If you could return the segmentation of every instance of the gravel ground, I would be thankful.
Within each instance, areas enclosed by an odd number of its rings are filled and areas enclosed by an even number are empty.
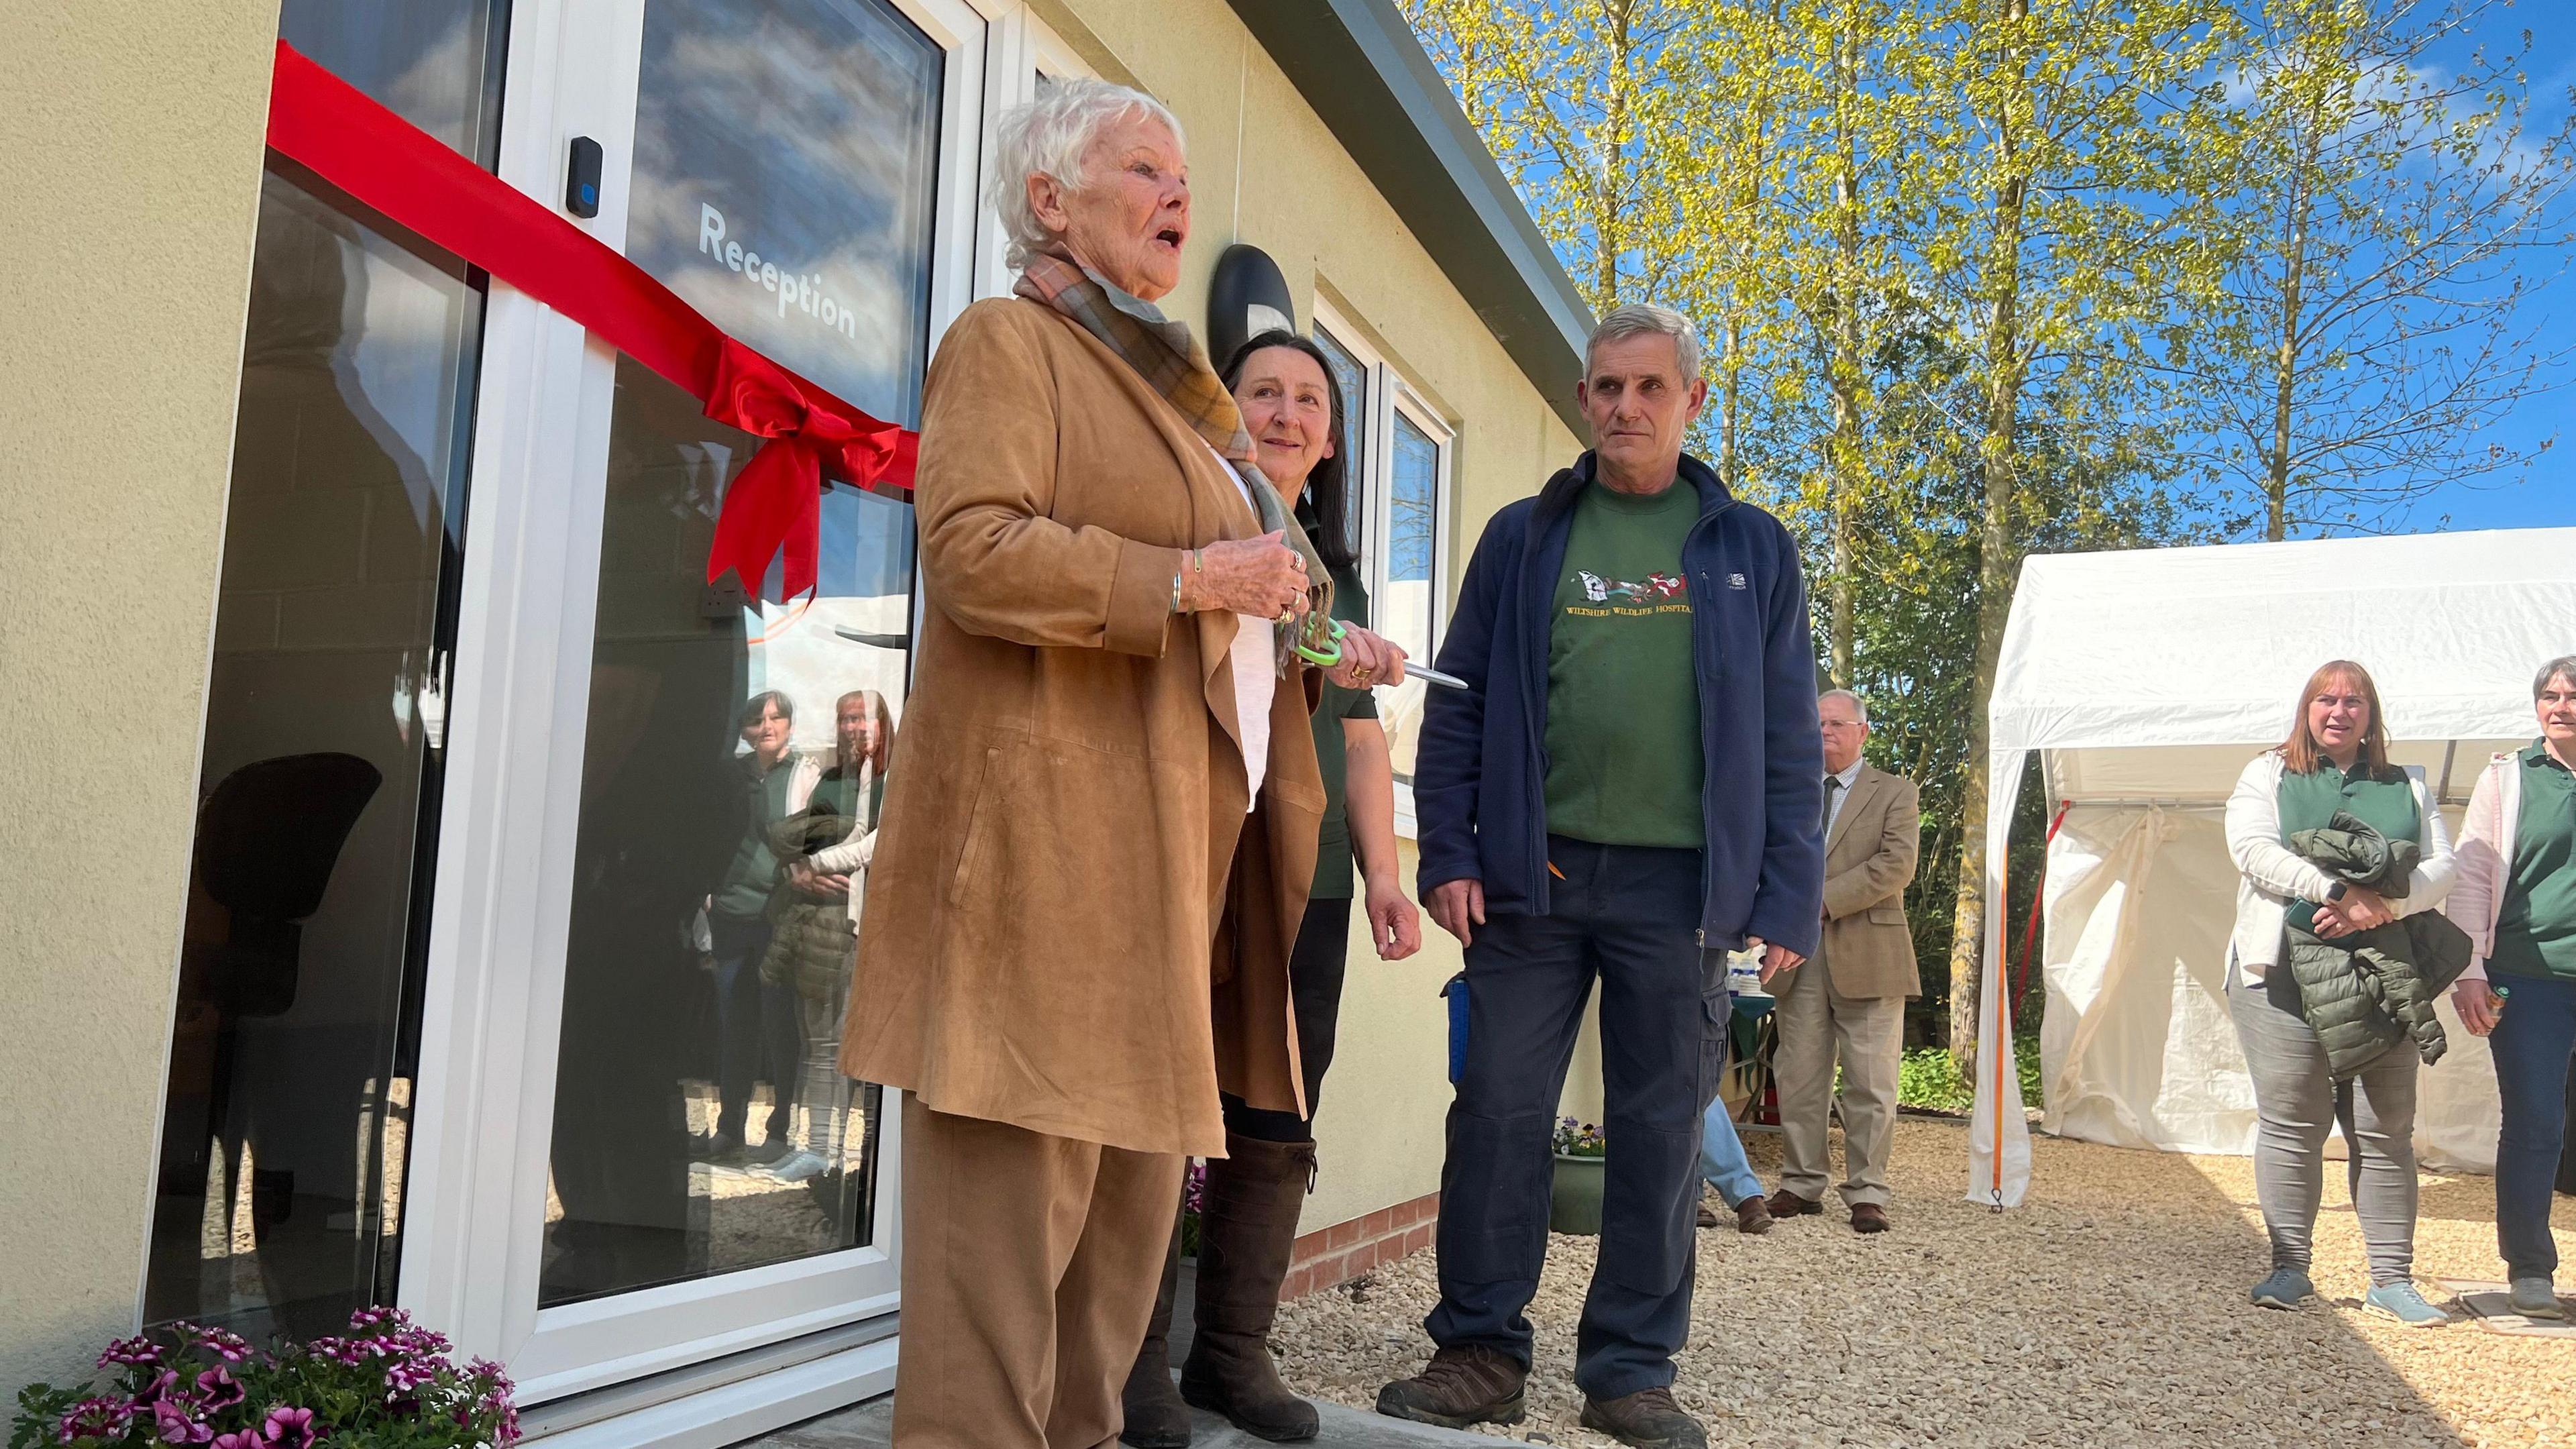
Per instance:
[[[2322,1296],[2294,1314],[2253,1309],[2244,1291],[2268,1267],[2247,1159],[2189,1157],[2038,1138],[2031,1200],[2005,1215],[1963,1201],[1965,1129],[1945,1121],[1905,1120],[1896,1138],[1894,1231],[1871,1239],[1850,1233],[1838,1203],[1754,1238],[1726,1229],[1700,1233],[1696,1319],[1675,1390],[1683,1405],[1709,1422],[1713,1443],[1780,1446],[2341,1445],[2576,1446],[2576,1340],[2507,1336],[2466,1323],[2411,1330],[2358,1310],[2368,1275],[2339,1164],[2330,1163],[2314,1273]],[[1418,1324],[1437,1297],[1432,1253],[1422,1251],[1363,1280],[1285,1307],[1274,1335],[1288,1378],[1310,1395],[1365,1408],[1384,1381],[1416,1371],[1430,1350]],[[1557,1237],[1531,1316],[1538,1334],[1527,1421],[1495,1435],[1535,1443],[1601,1446],[1615,1442],[1575,1427],[1581,1399],[1570,1382],[1575,1324],[1593,1260],[1593,1239]],[[2491,1179],[2425,1174],[2415,1272],[2430,1297],[2445,1302],[2434,1278],[2497,1279]],[[1778,1137],[1752,1133],[1747,1140],[1756,1171],[1776,1183]],[[2576,1248],[2576,1204],[2558,1198],[2559,1241]]]

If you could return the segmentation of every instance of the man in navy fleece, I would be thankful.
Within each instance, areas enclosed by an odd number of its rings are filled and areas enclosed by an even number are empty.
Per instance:
[[[1705,401],[1700,342],[1687,318],[1659,307],[1614,310],[1591,337],[1579,396],[1596,444],[1533,498],[1501,509],[1480,539],[1437,664],[1472,687],[1430,698],[1414,778],[1421,851],[1420,892],[1435,919],[1467,948],[1467,1055],[1449,1118],[1437,1245],[1442,1299],[1425,1324],[1439,1349],[1424,1372],[1381,1390],[1381,1413],[1451,1426],[1519,1419],[1532,1349],[1526,1317],[1547,1248],[1553,1118],[1586,998],[1599,980],[1608,1170],[1599,1257],[1578,1333],[1576,1382],[1586,1395],[1582,1423],[1631,1445],[1700,1449],[1706,1429],[1672,1401],[1673,1355],[1685,1342],[1692,1288],[1699,1127],[1724,1062],[1725,952],[1759,942],[1768,966],[1792,967],[1816,948],[1821,919],[1823,771],[1805,589],[1792,538],[1773,517],[1737,499],[1682,443]]]

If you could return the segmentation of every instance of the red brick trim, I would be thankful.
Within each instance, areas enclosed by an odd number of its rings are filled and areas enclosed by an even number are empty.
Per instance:
[[[1433,1245],[1440,1196],[1436,1192],[1303,1235],[1295,1240],[1289,1272],[1281,1288],[1283,1303],[1343,1284],[1378,1267]]]

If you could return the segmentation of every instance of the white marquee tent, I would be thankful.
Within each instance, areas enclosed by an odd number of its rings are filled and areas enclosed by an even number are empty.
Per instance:
[[[2005,838],[2030,751],[2039,752],[2052,819],[2064,819],[2047,852],[2041,964],[2048,999],[2041,1041],[2047,1130],[2091,1141],[2178,1151],[2248,1153],[2255,1127],[2251,1088],[2222,995],[2236,879],[2220,828],[2223,803],[2245,761],[2285,735],[2296,694],[2315,665],[2342,656],[2370,668],[2382,693],[2396,762],[2422,769],[2456,834],[2460,806],[2492,753],[2532,738],[2531,674],[2547,658],[2576,652],[2576,528],[2337,540],[2035,557],[2026,559],[2008,623],[1991,709],[1988,900],[2002,901]],[[1989,910],[1969,1199],[2013,1206],[2028,1186],[2030,1148],[2003,1010],[2006,922]],[[2461,1029],[2444,1004],[2450,1054],[2423,1079],[2417,1145],[2427,1165],[2491,1171],[2498,1115],[2486,1044]]]

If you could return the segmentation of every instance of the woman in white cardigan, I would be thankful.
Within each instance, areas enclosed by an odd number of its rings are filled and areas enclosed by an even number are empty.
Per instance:
[[[2496,1174],[2498,1240],[2508,1270],[2510,1307],[2529,1318],[2564,1318],[2553,1282],[2558,1256],[2550,1225],[2553,1190],[2565,1142],[2571,1052],[2576,1052],[2576,655],[2552,660],[2537,675],[2533,690],[2540,735],[2529,747],[2496,756],[2472,790],[2459,849],[2459,879],[2445,910],[2472,939],[2472,962],[2451,995],[2465,1026],[2490,1040],[2502,1111]]]
[[[887,702],[877,690],[846,692],[835,704],[835,764],[812,785],[811,799],[854,821],[845,840],[785,865],[785,886],[809,898],[844,901],[851,935],[836,987],[819,996],[798,990],[797,1007],[802,1053],[797,1094],[806,1111],[804,1146],[759,1171],[780,1181],[796,1183],[843,1170],[848,1155],[847,1116],[856,1085],[837,1068],[866,872],[872,858],[895,728]],[[866,1126],[873,1133],[878,1096],[871,1086],[865,1097]]]
[[[2285,965],[2287,932],[2292,923],[2332,940],[2438,906],[2451,884],[2455,864],[2440,815],[2418,771],[2392,769],[2377,691],[2366,670],[2346,660],[2320,666],[2302,690],[2286,742],[2249,762],[2229,799],[2225,819],[2228,848],[2241,873],[2227,993],[2258,1101],[2255,1181],[2270,1241],[2273,1271],[2251,1290],[2255,1304],[2288,1310],[2314,1292],[2309,1275],[2313,1226],[2322,1191],[2324,1146],[2331,1126],[2339,1121],[2353,1155],[2348,1173],[2374,1280],[2364,1306],[2410,1325],[2434,1326],[2449,1316],[2426,1301],[2410,1279],[2418,1187],[2412,1146],[2418,1062],[2414,1049],[2402,1041],[2347,1079],[2332,1077],[2324,1050],[2303,1016],[2298,986]],[[2288,839],[2298,831],[2327,826],[2338,811],[2351,813],[2389,838],[2415,841],[2422,855],[2403,896],[2388,896],[2337,880],[2292,850]]]

